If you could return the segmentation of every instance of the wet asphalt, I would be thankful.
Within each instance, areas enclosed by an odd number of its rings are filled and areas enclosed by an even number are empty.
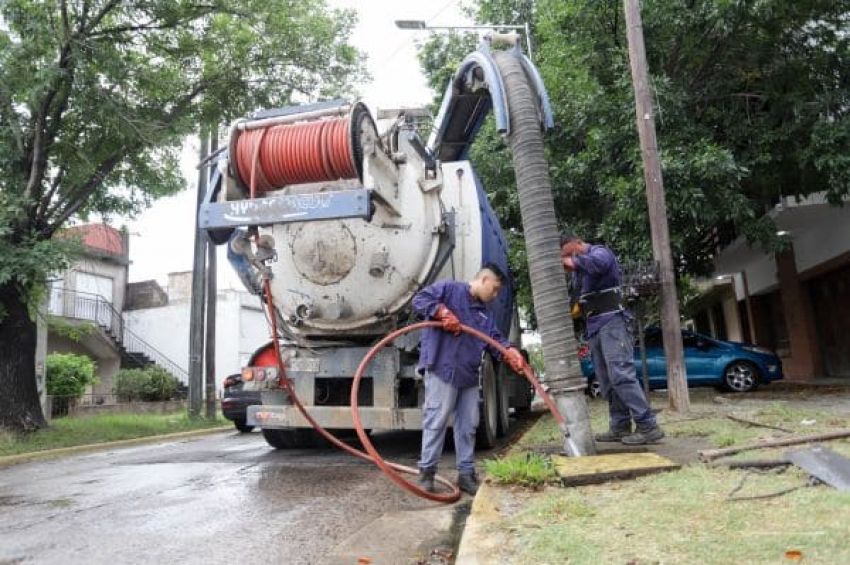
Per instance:
[[[18,465],[0,470],[0,564],[35,563],[56,564],[139,563],[251,563],[322,564],[324,556],[338,552],[340,543],[388,512],[435,509],[442,506],[410,495],[385,478],[372,463],[362,462],[333,448],[275,450],[269,447],[259,433],[220,432],[209,436]],[[373,439],[379,451],[397,463],[415,466],[419,447],[419,432],[375,432]],[[441,468],[454,480],[453,453],[447,449]],[[411,561],[415,563],[415,547],[410,547]]]

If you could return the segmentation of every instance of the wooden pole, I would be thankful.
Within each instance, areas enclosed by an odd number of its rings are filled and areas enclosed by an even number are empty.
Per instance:
[[[197,193],[192,280],[192,287],[190,317],[189,354],[189,401],[188,409],[190,417],[195,418],[200,416],[202,402],[203,384],[204,341],[205,271],[207,236],[199,227],[198,222],[200,205],[206,192],[208,177],[206,167],[201,167],[199,171]],[[199,161],[203,162],[208,156],[208,131],[202,127],[199,133],[200,146],[199,155]]]
[[[632,78],[635,95],[637,124],[640,141],[647,195],[653,254],[659,264],[661,284],[661,319],[664,348],[667,365],[667,381],[670,409],[685,414],[690,408],[685,370],[677,293],[670,245],[664,189],[658,153],[651,95],[649,89],[647,64],[639,4],[638,0],[624,0],[629,54]]]
[[[215,361],[216,351],[216,318],[217,296],[217,247],[210,241],[208,235],[204,234],[208,251],[207,262],[206,308],[205,365],[206,419],[213,420],[216,416],[216,365]],[[209,134],[210,154],[218,149],[217,128],[212,127]],[[216,164],[212,163],[209,167],[208,177],[209,179]]]

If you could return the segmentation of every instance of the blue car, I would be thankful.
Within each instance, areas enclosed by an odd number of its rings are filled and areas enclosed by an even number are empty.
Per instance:
[[[713,386],[733,392],[748,392],[756,389],[759,384],[765,384],[783,378],[781,361],[777,355],[768,349],[752,345],[720,340],[689,331],[682,331],[688,387]],[[650,389],[662,389],[667,387],[667,370],[663,347],[661,329],[655,326],[645,329],[645,342]],[[579,348],[579,358],[583,374],[588,380],[588,389],[593,396],[598,395],[598,385],[595,381],[595,373],[591,354],[586,344]],[[634,350],[634,356],[638,377],[642,378],[640,349],[636,342]]]

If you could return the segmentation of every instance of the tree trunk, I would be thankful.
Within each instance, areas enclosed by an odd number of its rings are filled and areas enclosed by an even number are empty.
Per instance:
[[[36,385],[35,372],[35,360],[37,336],[37,324],[30,318],[27,306],[15,285],[0,285],[0,427],[17,432],[30,431],[47,426],[43,414]]]
[[[565,273],[560,260],[559,235],[548,165],[546,159],[537,101],[519,58],[511,52],[495,52],[494,56],[503,78],[509,106],[510,128],[508,138],[513,158],[535,310],[541,335],[545,369],[545,380],[567,422],[567,429],[577,455],[593,455],[595,451],[590,425],[589,414],[583,390],[586,383],[581,373],[572,321],[569,314],[569,299]]]

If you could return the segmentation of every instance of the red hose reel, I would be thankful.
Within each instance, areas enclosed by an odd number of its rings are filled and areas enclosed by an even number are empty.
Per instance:
[[[270,124],[263,127],[252,127],[250,122],[234,131],[235,140],[231,140],[231,146],[235,149],[231,162],[234,173],[245,188],[249,187],[254,177],[255,196],[289,185],[335,181],[342,179],[354,179],[362,176],[362,153],[360,140],[365,128],[370,128],[377,138],[375,125],[366,107],[361,103],[356,103],[345,117],[329,117],[292,123]]]

